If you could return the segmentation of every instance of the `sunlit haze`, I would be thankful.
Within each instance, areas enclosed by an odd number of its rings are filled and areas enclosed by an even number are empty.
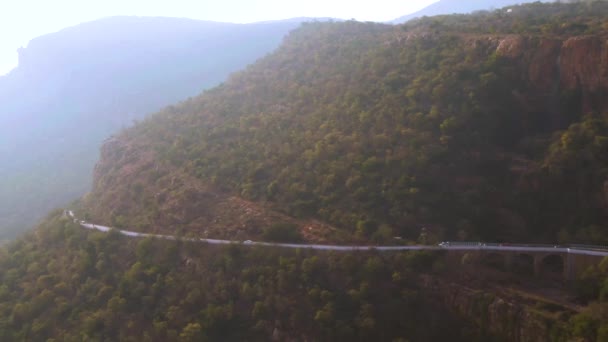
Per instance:
[[[21,0],[19,1],[7,1],[1,6],[0,15],[0,75],[7,73],[17,65],[17,48],[26,46],[29,41],[35,37],[54,32],[73,25],[109,16],[124,15],[181,17],[204,20],[241,23],[302,17],[329,17],[367,21],[388,21],[422,8],[436,1],[432,0],[404,1],[400,0],[379,0],[371,2],[357,2],[342,0],[329,1],[311,0],[298,2],[274,0],[234,0],[230,1],[186,0],[161,1],[157,0],[107,0],[101,1],[61,0],[52,1],[40,0]]]

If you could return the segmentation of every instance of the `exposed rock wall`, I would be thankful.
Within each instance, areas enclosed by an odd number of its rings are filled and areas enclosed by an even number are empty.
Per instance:
[[[581,36],[564,39],[515,36],[508,36],[496,41],[496,53],[500,56],[513,60],[519,63],[528,80],[534,89],[537,97],[544,97],[545,101],[557,101],[564,93],[580,91],[583,112],[600,112],[608,110],[608,37],[598,36]]]

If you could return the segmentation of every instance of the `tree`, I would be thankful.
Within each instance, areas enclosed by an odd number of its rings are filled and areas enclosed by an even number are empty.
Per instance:
[[[202,328],[200,324],[198,323],[189,323],[184,327],[179,336],[181,341],[188,342],[197,342],[202,340],[203,338]]]

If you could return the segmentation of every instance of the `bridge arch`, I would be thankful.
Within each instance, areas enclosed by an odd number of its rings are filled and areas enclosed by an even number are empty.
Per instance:
[[[561,277],[564,275],[565,267],[565,258],[563,255],[555,254],[549,254],[541,257],[538,267],[537,272],[539,275],[555,277]]]
[[[511,269],[515,274],[530,276],[534,275],[535,271],[535,259],[533,255],[524,253],[519,253],[512,257],[511,265]]]
[[[490,252],[482,255],[481,259],[481,263],[485,266],[502,271],[507,271],[507,259],[505,255],[501,253],[494,252]]]

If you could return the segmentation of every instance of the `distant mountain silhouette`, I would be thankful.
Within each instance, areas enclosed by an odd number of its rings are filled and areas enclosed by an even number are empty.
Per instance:
[[[14,232],[30,226],[44,213],[83,194],[89,188],[91,173],[101,142],[112,133],[149,113],[175,102],[185,99],[221,82],[231,73],[243,68],[276,48],[286,34],[307,18],[252,24],[233,24],[172,18],[132,17],[112,17],[72,27],[32,40],[28,47],[19,51],[19,66],[9,74],[0,78],[0,237],[14,236]]]
[[[460,14],[469,13],[480,10],[486,10],[502,8],[507,6],[524,3],[534,2],[536,0],[468,0],[464,1],[460,0],[441,0],[432,4],[417,12],[397,18],[391,22],[396,24],[403,23],[415,18],[426,16],[430,16],[452,14]],[[541,1],[545,3],[549,1]]]

